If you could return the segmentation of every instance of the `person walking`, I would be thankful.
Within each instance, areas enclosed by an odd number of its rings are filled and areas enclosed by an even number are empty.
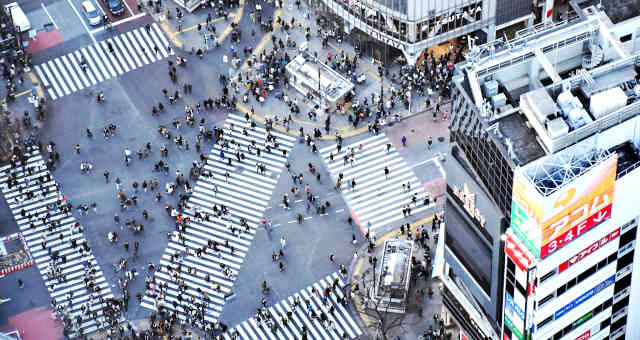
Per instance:
[[[105,178],[106,183],[110,182],[109,181],[109,171],[107,170],[105,170],[103,174]]]
[[[385,166],[384,171],[385,176],[387,180],[390,179],[390,171],[387,166]]]
[[[432,136],[428,136],[427,139],[427,146],[428,150],[430,150],[433,142],[433,140]]]
[[[402,142],[403,147],[406,147],[407,140],[406,136],[402,136],[401,142]]]
[[[335,263],[335,255],[331,253],[330,252],[329,259],[331,263]]]
[[[281,249],[284,249],[286,245],[286,240],[283,235],[280,239]]]
[[[22,279],[18,279],[18,287],[22,289],[24,287],[24,283]]]

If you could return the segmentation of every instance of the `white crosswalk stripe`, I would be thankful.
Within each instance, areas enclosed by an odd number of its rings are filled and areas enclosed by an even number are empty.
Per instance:
[[[164,34],[157,24],[153,23],[148,33],[143,26],[85,47],[63,56],[47,61],[35,66],[36,74],[53,100],[76,92],[85,88],[126,73],[144,65],[155,62],[175,54]],[[88,65],[86,72],[80,66],[82,60],[86,60]],[[114,50],[111,54],[108,47],[109,42]],[[158,53],[155,52],[155,47],[158,47]]]
[[[337,143],[319,150],[335,184],[342,173],[341,191],[353,215],[355,215],[361,227],[373,230],[397,222],[402,221],[405,217],[403,210],[409,206],[411,215],[425,211],[433,206],[433,202],[413,171],[402,158],[383,133],[342,147],[338,153]],[[385,175],[385,168],[389,170],[389,179]],[[351,184],[353,179],[356,185],[353,191]],[[350,157],[352,150],[356,157]]]
[[[313,340],[336,339],[354,339],[363,334],[347,307],[347,303],[343,289],[345,285],[338,273],[333,273],[272,306],[262,308],[255,316],[231,328],[222,335],[224,339],[254,340],[259,339],[282,340],[302,339],[304,333],[307,339]]]
[[[45,162],[37,149],[33,148],[26,156],[24,165],[20,159],[14,164],[0,167],[0,187],[7,203],[23,235],[25,241],[52,299],[59,306],[66,306],[66,314],[77,322],[78,327],[70,336],[78,336],[80,329],[84,335],[93,332],[106,325],[103,309],[106,300],[114,297],[100,267],[85,240],[82,230],[76,226],[76,222],[57,184],[46,167]]]
[[[201,320],[212,321],[218,320],[226,299],[232,294],[232,287],[257,230],[261,225],[261,219],[287,160],[287,156],[294,145],[295,138],[275,132],[268,133],[264,127],[249,123],[241,116],[229,114],[224,126],[224,141],[219,141],[210,152],[202,168],[202,172],[180,217],[184,220],[184,228],[170,234],[168,245],[158,267],[154,274],[155,284],[148,287],[141,306],[155,310],[160,305],[177,312],[179,318],[195,320],[202,326]],[[258,171],[258,165],[265,165],[265,171]]]

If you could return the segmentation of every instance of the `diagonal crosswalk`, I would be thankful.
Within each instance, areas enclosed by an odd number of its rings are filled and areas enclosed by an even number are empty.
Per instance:
[[[274,340],[311,339],[315,340],[328,339],[353,339],[363,334],[361,330],[348,309],[346,297],[343,289],[345,285],[337,273],[333,273],[272,306],[264,307],[253,317],[228,330],[222,337],[227,340],[252,340],[265,339]]]
[[[114,298],[102,271],[86,242],[82,229],[71,213],[71,207],[63,197],[58,185],[46,168],[45,161],[37,149],[32,149],[23,165],[19,159],[14,165],[0,166],[0,187],[7,203],[24,237],[25,241],[53,301],[63,314],[73,322],[74,335],[87,334],[102,328],[101,324],[105,322],[104,310],[107,299]]]
[[[427,205],[424,204],[428,194],[412,170],[402,158],[385,135],[382,133],[351,144],[343,146],[339,152],[336,144],[320,149],[321,156],[326,164],[334,183],[338,180],[340,174],[344,174],[341,183],[341,191],[350,209],[352,214],[363,229],[373,230],[405,219],[403,211],[408,205],[411,209],[411,215],[422,212],[433,206],[433,201],[429,200]],[[350,185],[353,179],[357,183],[354,191]],[[385,175],[385,168],[389,170],[389,179]]]
[[[209,155],[203,172],[193,189],[184,213],[180,217],[187,221],[181,231],[172,233],[164,254],[143,299],[142,306],[154,310],[161,306],[177,312],[179,318],[195,321],[200,327],[204,326],[202,320],[209,322],[217,321],[227,298],[232,294],[232,286],[250,246],[290,152],[294,145],[295,138],[278,132],[267,132],[264,127],[249,123],[241,116],[230,114],[225,122],[223,140],[216,143]],[[258,165],[265,170],[258,172]]]
[[[36,73],[53,101],[59,98],[136,69],[144,65],[158,61],[175,53],[157,23],[153,23],[148,32],[144,26],[82,48],[73,52],[35,66]],[[82,69],[82,60],[87,62],[86,71]],[[109,44],[113,48],[113,53],[109,49]]]

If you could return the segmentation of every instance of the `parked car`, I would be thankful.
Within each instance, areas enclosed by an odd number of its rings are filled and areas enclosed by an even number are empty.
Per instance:
[[[100,19],[102,18],[100,14],[94,5],[93,2],[89,1],[84,1],[81,5],[83,11],[88,20],[90,25],[95,26],[99,25],[100,24],[102,20]]]
[[[17,2],[13,2],[4,6],[7,11],[9,11],[13,19],[14,24],[19,31],[25,33],[31,29],[30,23],[27,17],[23,11],[20,7]]]
[[[124,14],[124,7],[121,0],[103,0],[109,9],[109,10],[112,14],[116,16],[120,16]]]

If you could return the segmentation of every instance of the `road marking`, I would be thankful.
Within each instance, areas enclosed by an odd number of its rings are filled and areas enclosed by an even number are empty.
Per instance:
[[[196,29],[199,24],[202,28],[206,28],[206,21],[201,23],[200,23],[183,29],[179,31],[173,33],[173,35],[177,35]],[[209,22],[211,23],[215,23],[225,19],[224,17],[220,17],[214,19]],[[236,14],[234,13],[230,13],[229,12],[228,17],[234,17],[235,19]]]
[[[245,0],[240,0],[240,6],[233,21],[236,24],[238,24],[243,14]],[[221,45],[224,40],[231,32],[232,30],[232,26],[230,23],[220,35],[218,40]]]
[[[344,212],[345,209],[340,209],[335,211],[337,212],[335,213],[339,213]]]
[[[81,68],[78,64],[74,57],[73,53],[69,53],[68,55],[68,59],[69,59],[71,63],[74,67],[77,73],[80,77],[84,83],[85,86],[83,87],[87,87],[91,85],[90,84],[87,79],[84,73],[85,72],[82,72]]]
[[[114,27],[145,16],[148,14],[146,12],[142,12],[127,18],[123,19],[111,24],[111,27]],[[97,28],[90,31],[90,32],[95,34],[96,33],[101,32],[105,30],[105,29],[104,25],[103,27]]]
[[[436,164],[438,167],[443,177],[446,177],[446,173],[442,166],[438,157],[436,157],[435,160]]]
[[[134,14],[130,7],[129,6],[126,0],[122,0],[124,1],[120,1],[123,3],[124,3],[124,4],[131,14],[133,17],[134,15]]]
[[[282,9],[278,9],[275,13],[273,21],[274,22],[272,31],[264,35],[263,39],[260,42],[252,52],[252,56],[258,56],[260,53],[271,39],[274,31],[275,33],[278,27],[279,27],[277,18],[278,19],[282,13]],[[248,69],[248,61],[252,58],[251,56],[245,60],[242,65],[240,69],[244,70]]]
[[[75,7],[71,1],[72,0],[67,0],[67,3],[70,5],[80,21],[82,25],[88,33],[89,33],[90,37],[94,43],[95,44],[97,44],[97,42],[93,34],[89,29],[85,23],[83,18]]]
[[[22,92],[16,94],[15,97],[16,98],[17,98],[32,92],[32,91],[33,90],[30,89],[26,90]]]
[[[52,17],[44,4],[45,3],[41,3],[41,6],[53,24],[57,31],[59,29],[56,23]]]

